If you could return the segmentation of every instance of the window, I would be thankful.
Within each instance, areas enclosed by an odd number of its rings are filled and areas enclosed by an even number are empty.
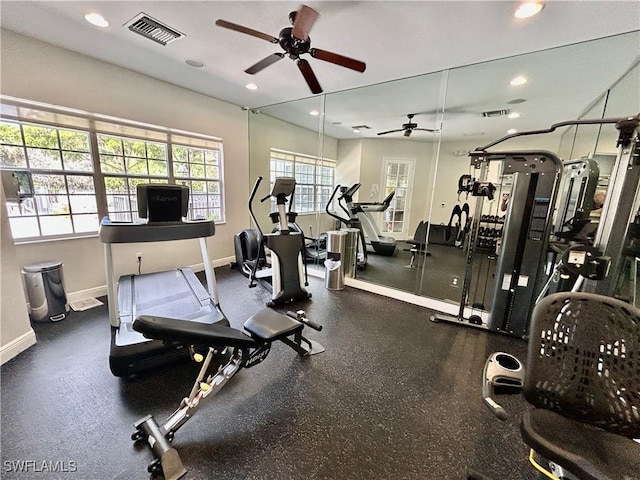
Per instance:
[[[311,213],[324,211],[326,205],[331,195],[334,185],[335,161],[287,152],[271,149],[270,180],[272,186],[276,177],[295,177],[296,181],[293,210],[299,213]],[[276,208],[274,199],[272,199],[272,209]]]
[[[46,238],[61,238],[96,234],[100,218],[107,215],[114,221],[137,221],[136,186],[141,183],[176,183],[190,186],[189,219],[210,219],[220,222],[224,221],[224,209],[222,179],[222,142],[215,138],[68,110],[33,104],[28,102],[8,100],[3,96],[1,106],[3,118],[0,122],[0,168],[27,170],[32,174],[35,197],[24,199],[20,204],[8,202],[7,207],[12,234],[15,240],[28,241]]]
[[[166,145],[158,143],[113,136],[97,134],[100,169],[103,174],[109,218],[113,221],[128,221],[139,220],[137,215],[136,188],[138,184],[147,183],[168,183],[167,152]]]
[[[220,186],[221,174],[220,151],[173,145],[172,149],[173,167],[173,174],[177,182],[189,186],[190,190],[190,200],[189,211],[192,219],[212,219],[218,221],[222,219],[222,195]]]
[[[70,235],[97,231],[98,214],[93,177],[93,166],[91,158],[88,133],[51,127],[3,120],[0,124],[0,154],[2,166],[27,170],[31,171],[34,185],[34,196],[18,204],[11,202],[7,204],[10,226],[15,239],[49,236],[53,237]]]

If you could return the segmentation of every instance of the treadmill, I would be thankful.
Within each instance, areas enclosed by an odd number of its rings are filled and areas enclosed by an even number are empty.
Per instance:
[[[360,187],[361,183],[356,183],[345,192],[342,195],[348,208],[350,216],[359,219],[361,224],[361,228],[364,234],[367,247],[371,247],[373,253],[385,256],[391,256],[395,254],[397,242],[395,238],[382,235],[371,213],[379,212],[383,212],[388,209],[395,194],[394,190],[381,202],[353,202],[353,196]]]
[[[106,217],[101,223],[99,237],[104,246],[111,334],[111,342],[109,362],[112,373],[116,376],[127,376],[190,356],[189,347],[181,343],[147,339],[132,328],[133,321],[140,315],[150,315],[192,321],[200,323],[230,325],[220,308],[215,278],[207,251],[206,238],[215,235],[215,225],[213,221],[185,221],[188,205],[188,187],[180,185],[158,184],[146,184],[137,186],[138,214],[140,218],[148,218],[148,223],[112,222]],[[112,244],[172,241],[198,238],[200,245],[207,283],[207,290],[189,267],[185,267],[174,270],[134,275],[123,275],[116,281]]]

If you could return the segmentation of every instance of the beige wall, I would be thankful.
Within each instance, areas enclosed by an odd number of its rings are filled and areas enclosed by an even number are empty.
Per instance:
[[[249,191],[248,140],[247,113],[239,107],[118,67],[7,31],[1,30],[0,92],[5,95],[148,123],[219,137],[224,141],[224,185],[226,223],[217,226],[216,236],[209,242],[210,254],[213,260],[233,256],[233,234],[249,225],[246,203]],[[4,312],[9,298],[17,298],[12,290],[5,290],[5,269],[10,275],[18,266],[46,260],[61,260],[64,264],[64,274],[68,293],[99,288],[105,285],[103,248],[97,237],[13,246],[8,229],[2,228],[2,302],[3,306],[2,331],[13,332],[10,336],[22,334],[29,325],[23,320],[24,306],[16,307],[16,312]],[[143,252],[143,268],[148,271],[183,265],[193,265],[201,262],[200,252],[195,241],[164,244],[140,244],[123,247],[117,266],[119,274],[136,270],[135,252]],[[2,336],[2,345],[11,338]],[[10,258],[14,264],[5,263],[5,258]]]
[[[9,231],[9,225],[5,203],[5,196],[4,191],[0,185],[0,198],[2,202],[2,208],[0,212],[0,263],[1,267],[0,276],[0,343],[2,347],[14,345],[18,342],[22,344],[10,349],[2,348],[2,363],[32,344],[34,338],[28,316],[26,302],[22,300],[24,296],[20,271],[21,265],[16,255],[16,250]]]

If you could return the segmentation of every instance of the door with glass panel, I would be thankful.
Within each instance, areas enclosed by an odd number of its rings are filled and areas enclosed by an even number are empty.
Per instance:
[[[413,184],[413,173],[415,165],[415,159],[407,159],[385,158],[382,183],[383,187],[383,199],[393,192],[395,193],[388,207],[382,214],[380,221],[380,229],[383,234],[389,234],[394,237],[405,238],[408,232],[410,205],[410,199],[412,194]]]

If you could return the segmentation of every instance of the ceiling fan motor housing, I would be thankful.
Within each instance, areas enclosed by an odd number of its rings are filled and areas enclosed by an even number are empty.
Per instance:
[[[288,54],[291,59],[297,59],[300,55],[308,52],[310,48],[310,37],[308,37],[306,41],[299,40],[292,35],[293,27],[288,27],[281,30],[279,34],[279,44],[284,51]]]

